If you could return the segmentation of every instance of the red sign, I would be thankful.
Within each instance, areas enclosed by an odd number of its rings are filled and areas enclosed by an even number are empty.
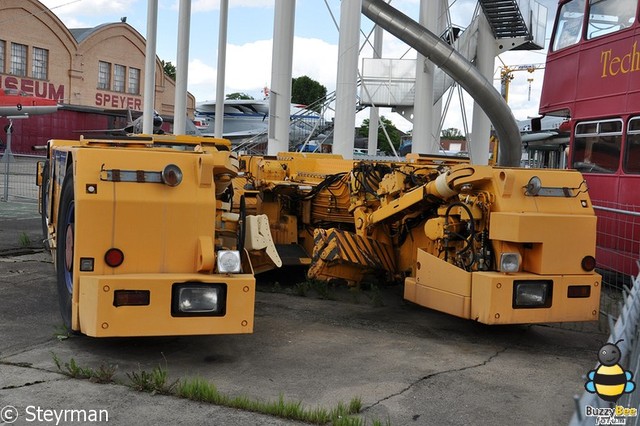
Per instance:
[[[57,86],[52,83],[40,80],[36,80],[11,76],[4,76],[0,75],[0,88],[18,90],[30,96],[55,100],[63,104],[65,97],[65,85],[60,85]]]

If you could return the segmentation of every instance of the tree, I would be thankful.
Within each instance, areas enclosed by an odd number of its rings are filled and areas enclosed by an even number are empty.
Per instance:
[[[382,128],[382,122],[396,151],[398,151],[401,141],[400,132],[391,121],[383,116],[379,117],[378,136],[378,148],[383,151],[389,153],[393,152],[386,137]],[[369,128],[369,119],[364,119],[358,131],[359,136],[368,136]]]
[[[310,109],[319,113],[322,109],[322,106],[319,101],[323,100],[326,96],[327,90],[325,86],[307,76],[303,76],[292,79],[292,102],[309,106]]]
[[[251,96],[245,93],[238,92],[234,92],[226,95],[226,99],[229,100],[252,100],[255,99]]]
[[[456,140],[465,139],[465,138],[464,134],[463,136],[460,130],[456,128],[449,128],[447,129],[443,129],[441,132],[441,136],[443,139],[447,139]]]
[[[162,59],[161,62],[163,68],[164,74],[171,78],[171,79],[175,81],[176,77],[176,67],[170,62],[166,62]]]

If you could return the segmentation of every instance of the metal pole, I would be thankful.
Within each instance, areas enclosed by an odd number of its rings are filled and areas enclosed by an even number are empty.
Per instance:
[[[185,134],[186,128],[186,106],[187,92],[188,70],[189,44],[191,3],[191,0],[180,0],[179,7],[178,30],[178,38],[176,76],[175,96],[174,119],[173,133],[177,135],[181,135]]]
[[[158,0],[148,0],[147,21],[147,34],[144,83],[143,123],[143,134],[153,134],[153,129],[154,108],[155,88],[155,71],[157,28]]]
[[[289,150],[289,138],[291,94],[292,63],[295,17],[295,1],[287,0],[276,0],[274,18],[274,31],[272,55],[272,66],[269,115],[268,144],[268,155],[275,155],[280,152]]]
[[[373,156],[377,155],[378,141],[379,113],[379,108],[374,106],[370,108],[369,128],[368,139],[368,155]],[[373,58],[382,58],[383,35],[383,31],[380,26],[376,25],[374,31]]]
[[[214,124],[214,136],[218,138],[223,138],[224,111],[225,89],[226,61],[227,29],[228,23],[228,8],[229,0],[220,0],[220,7],[218,53],[216,92],[215,121]]]
[[[357,90],[357,78],[360,30],[362,0],[342,0],[341,4],[339,36],[338,61],[336,92],[335,126],[333,146],[333,153],[340,154],[346,159],[353,159],[353,152],[355,132],[355,114]]]
[[[417,153],[438,153],[439,143],[433,143],[434,136],[438,140],[438,135],[433,135],[433,118],[434,78],[435,68],[433,63],[420,53],[418,52],[416,66],[416,75],[414,109],[412,143],[412,152]],[[436,32],[438,13],[438,2],[434,1],[420,0],[419,23],[432,32]]]
[[[490,140],[491,123],[487,115],[476,100],[474,104],[472,119],[471,143],[469,143],[469,151],[472,164],[488,165],[490,153]],[[490,81],[492,79],[496,53],[495,41],[488,22],[483,12],[481,12],[479,18],[478,39],[477,44],[476,67],[481,74]],[[501,148],[507,143],[501,139]]]

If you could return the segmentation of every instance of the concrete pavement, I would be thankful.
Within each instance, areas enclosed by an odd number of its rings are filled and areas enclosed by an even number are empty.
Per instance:
[[[57,307],[53,266],[47,253],[31,248],[20,247],[20,234],[39,236],[40,224],[35,205],[0,204],[0,352],[0,410],[6,406],[16,407],[19,416],[15,424],[56,424],[55,418],[37,420],[35,416],[39,413],[60,414],[64,410],[108,410],[110,424],[196,424],[255,425],[297,424],[281,419],[177,398],[136,392],[123,384],[97,384],[59,374],[53,356],[66,363],[72,358],[82,367],[98,369],[103,364],[117,365],[115,377],[119,383],[129,383],[127,373],[164,366],[173,380],[199,376],[215,384],[218,390],[232,396],[244,395],[252,399],[301,401],[304,407],[331,407],[360,396],[367,425],[376,419],[396,425],[567,424],[573,411],[573,395],[583,392],[586,373],[597,363],[597,351],[607,336],[594,324],[578,324],[488,327],[402,302],[400,287],[387,288],[382,293],[383,307],[371,302],[371,294],[355,294],[340,288],[331,290],[336,301],[288,295],[261,284],[257,297],[255,330],[253,335],[111,339],[96,339],[79,336],[58,340],[61,322]]]

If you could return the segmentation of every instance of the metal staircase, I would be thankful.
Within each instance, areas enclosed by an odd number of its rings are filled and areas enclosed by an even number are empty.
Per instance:
[[[479,0],[480,5],[488,21],[496,40],[523,40],[519,43],[516,43],[512,46],[508,46],[508,50],[538,50],[544,48],[544,33],[541,39],[539,34],[540,26],[539,20],[543,17],[546,21],[546,8],[542,7],[536,1],[524,0]]]

